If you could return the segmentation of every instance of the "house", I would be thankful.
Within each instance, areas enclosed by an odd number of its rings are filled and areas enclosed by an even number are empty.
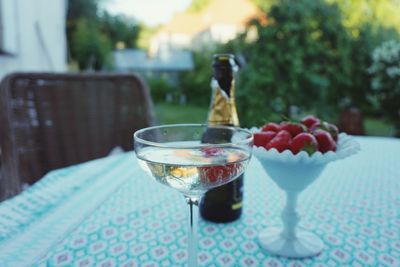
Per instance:
[[[154,76],[162,77],[172,84],[176,84],[180,73],[184,71],[189,71],[194,68],[194,64],[192,56],[192,50],[217,43],[224,43],[235,38],[238,33],[244,32],[246,26],[249,21],[255,18],[264,18],[264,15],[251,0],[212,0],[201,12],[197,13],[184,12],[176,14],[169,23],[165,24],[151,39],[148,54],[144,51],[128,49],[118,50],[113,52],[114,69],[118,71],[132,71],[141,73],[147,76]]]
[[[113,51],[113,63],[115,71],[130,72],[135,72],[147,77],[152,77],[154,76],[159,77],[164,76],[172,84],[176,83],[180,72],[193,70],[194,64],[191,52],[182,50],[172,51],[168,50],[164,53],[160,53],[157,57],[151,57],[146,51],[138,49],[121,49]]]
[[[177,72],[189,70],[193,69],[193,61],[191,53],[187,51],[173,51],[169,53],[164,54],[160,57],[149,57],[147,53],[143,50],[137,49],[123,49],[119,50],[114,50],[113,55],[114,69],[118,71],[148,72]]]
[[[65,71],[67,68],[66,25],[66,20],[67,0],[0,0],[0,80],[9,73],[17,71],[40,71],[44,72]]]
[[[247,23],[254,18],[265,19],[264,14],[249,0],[213,0],[199,13],[180,13],[175,15],[170,22],[160,29],[153,37],[150,42],[150,54],[155,55],[162,52],[167,49],[171,50],[190,49],[194,49],[218,43],[225,43],[235,38],[237,34],[244,31]]]

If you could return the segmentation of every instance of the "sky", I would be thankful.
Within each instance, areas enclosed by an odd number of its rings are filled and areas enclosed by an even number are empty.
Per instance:
[[[164,23],[169,21],[174,13],[180,12],[184,10],[188,7],[192,0],[109,0],[104,6],[106,10],[113,14],[122,14],[133,17],[143,22],[149,26],[153,26]]]

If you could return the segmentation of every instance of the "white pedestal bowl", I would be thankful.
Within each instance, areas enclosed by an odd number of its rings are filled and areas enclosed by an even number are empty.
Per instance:
[[[259,243],[265,250],[271,254],[294,258],[302,258],[314,256],[321,252],[323,248],[323,243],[320,238],[313,233],[297,229],[297,225],[299,221],[299,216],[296,210],[297,200],[299,194],[317,179],[328,163],[338,159],[342,159],[356,153],[360,150],[360,145],[350,136],[340,133],[336,152],[328,152],[324,154],[317,152],[310,156],[303,151],[294,156],[288,149],[280,153],[275,149],[267,150],[262,147],[254,147],[253,152],[262,165],[264,169],[269,176],[286,194],[286,205],[282,212],[281,217],[283,224],[283,228],[268,228],[262,231],[259,236]]]

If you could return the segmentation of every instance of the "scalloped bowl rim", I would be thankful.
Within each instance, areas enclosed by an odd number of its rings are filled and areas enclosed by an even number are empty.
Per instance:
[[[253,146],[253,153],[257,158],[259,160],[267,160],[285,163],[290,163],[294,164],[299,163],[304,163],[325,164],[329,162],[345,158],[354,154],[358,153],[361,149],[359,144],[352,136],[345,133],[340,133],[337,144],[337,148],[336,152],[330,151],[323,153],[318,151],[314,153],[310,156],[306,151],[302,151],[295,155],[289,150],[285,150],[281,152],[274,148],[268,150],[262,147]],[[253,133],[260,132],[259,128],[254,127],[249,130]]]

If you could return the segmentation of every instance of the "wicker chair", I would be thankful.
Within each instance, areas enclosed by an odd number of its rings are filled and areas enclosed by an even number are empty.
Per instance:
[[[153,124],[153,111],[152,102],[146,85],[138,76],[131,74],[56,74],[34,73],[19,73],[6,76],[0,86],[0,117],[1,171],[3,177],[0,182],[0,199],[5,199],[18,193],[21,189],[21,184],[26,183],[31,184],[35,182],[50,170],[86,161],[105,156],[116,146],[120,146],[125,150],[133,150],[132,134],[136,130]]]

